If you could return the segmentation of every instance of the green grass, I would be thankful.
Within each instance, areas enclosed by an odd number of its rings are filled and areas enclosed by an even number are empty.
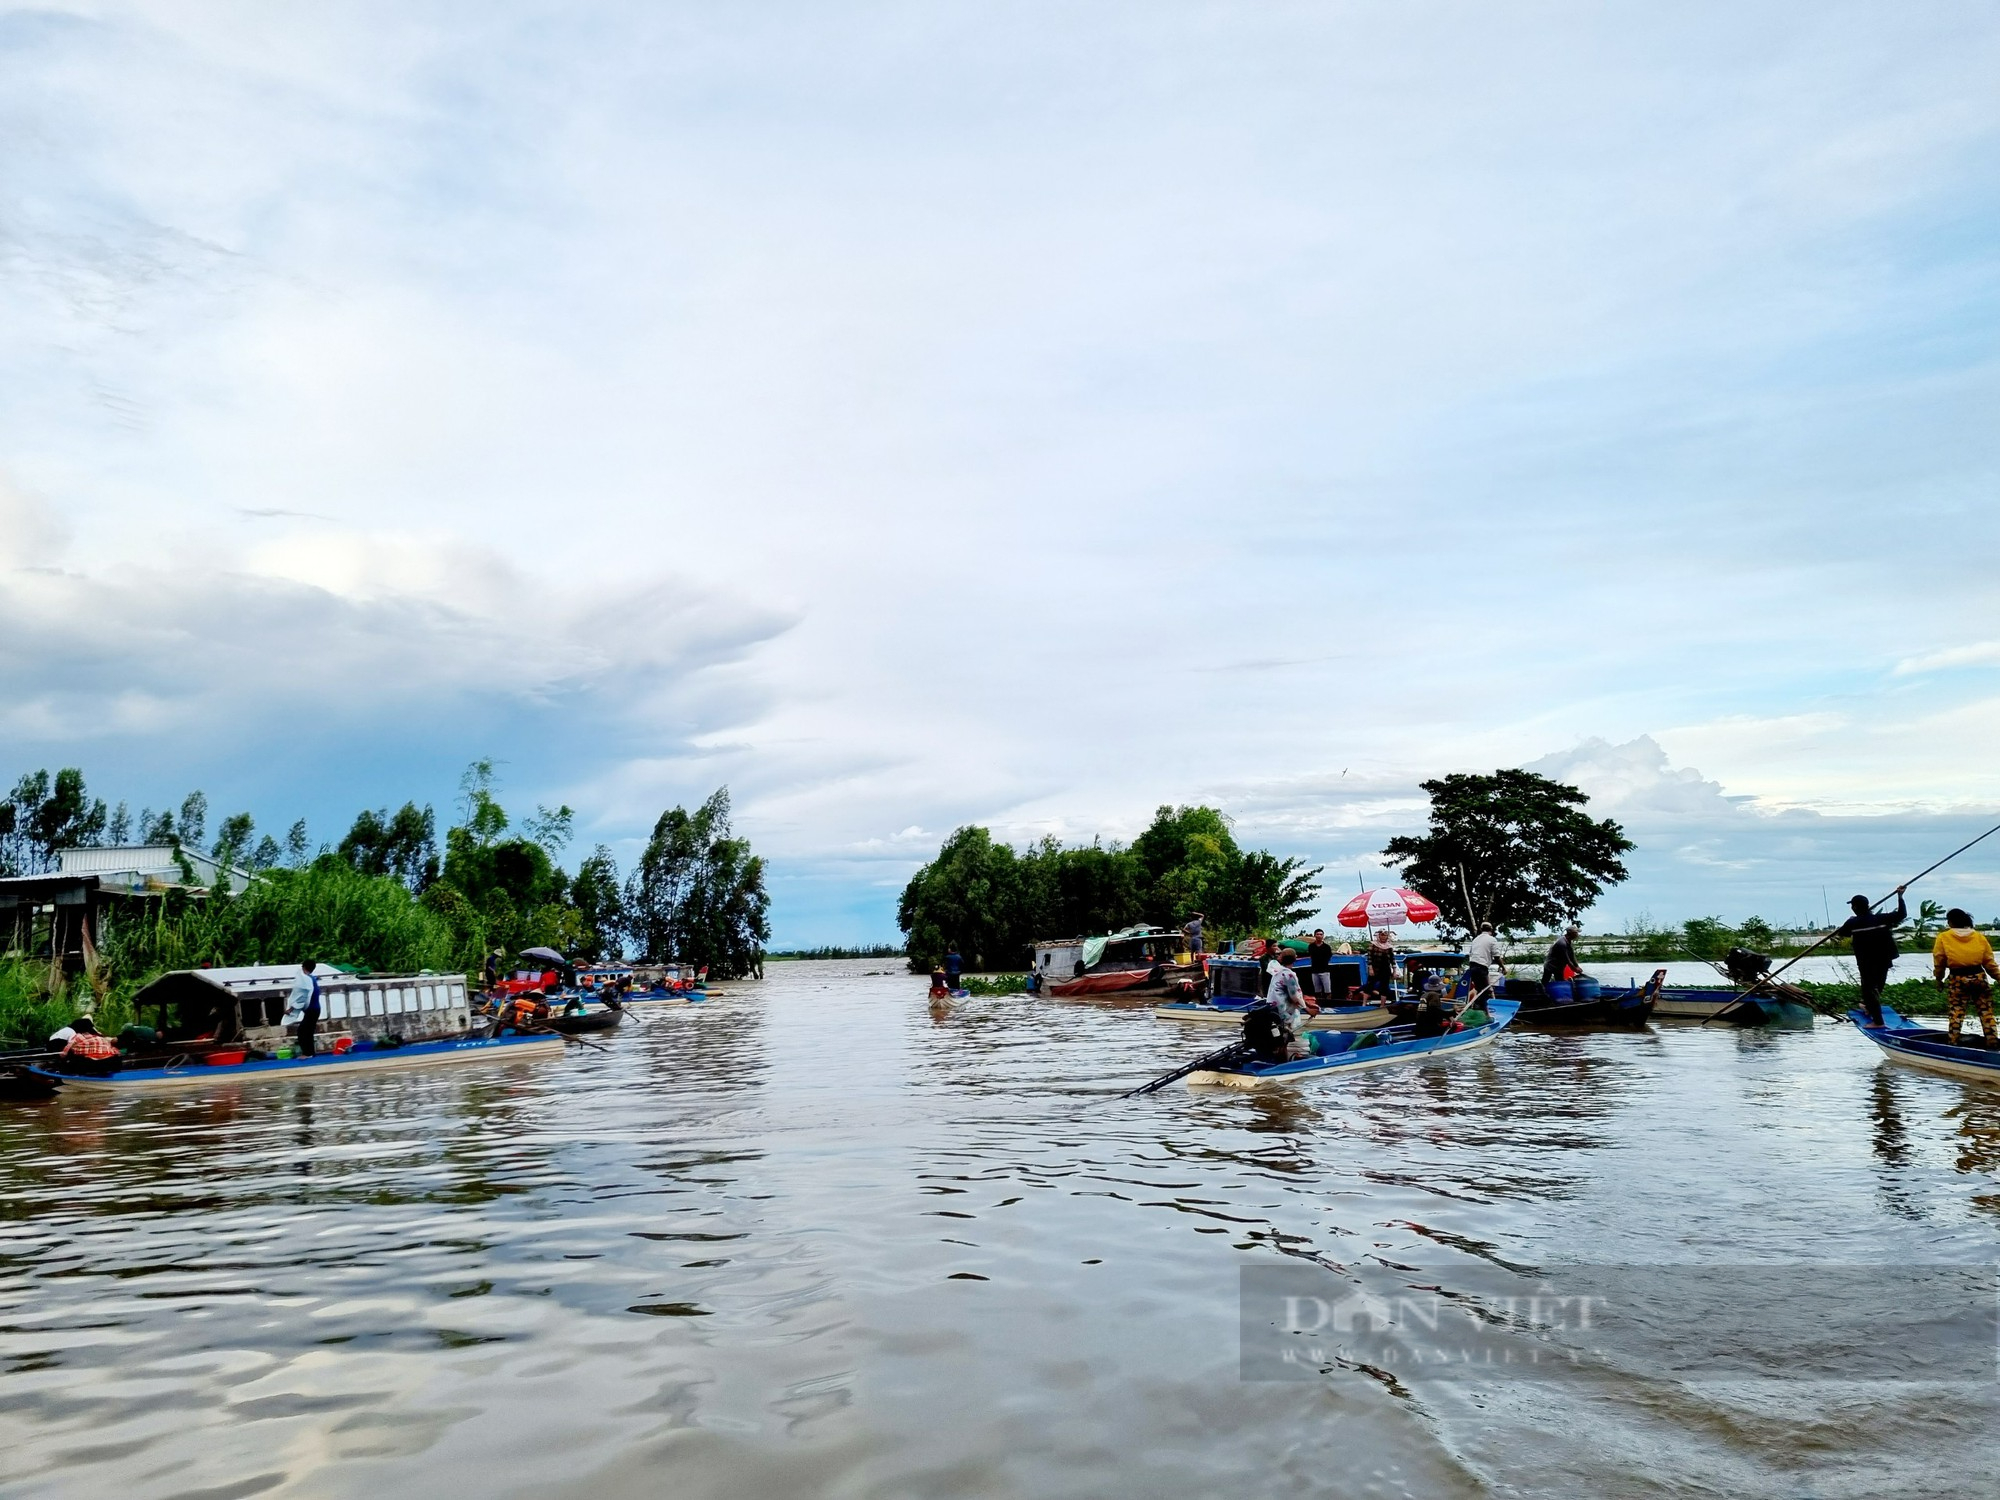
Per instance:
[[[961,975],[960,984],[971,994],[977,996],[996,996],[1026,993],[1026,974],[1011,974],[981,975]]]
[[[1942,989],[1928,979],[1909,979],[1886,985],[1883,995],[1883,1002],[1905,1015],[1944,1013],[1945,999]],[[1859,984],[1804,982],[1795,987],[1811,996],[1814,1008],[1823,1014],[1842,1015],[1860,1004]]]

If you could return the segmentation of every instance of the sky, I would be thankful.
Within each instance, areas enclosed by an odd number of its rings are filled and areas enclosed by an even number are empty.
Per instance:
[[[2000,818],[2000,591],[1993,560],[2000,444],[2000,12],[1966,5],[1004,4],[162,4],[0,10],[0,768],[81,765],[98,793],[159,807],[200,786],[215,807],[336,841],[359,808],[451,800],[465,764],[492,756],[511,810],[561,802],[628,867],[661,809],[729,786],[739,828],[770,861],[774,946],[893,940],[896,894],[954,826],[981,822],[1003,838],[1131,838],[1163,803],[1221,806],[1245,843],[1326,864],[1327,907],[1384,876],[1375,851],[1423,822],[1424,778],[1522,764],[1575,782],[1639,844],[1590,926],[1713,915],[1798,920],[1891,885]],[[1933,879],[1937,898],[2000,908],[1999,838]]]

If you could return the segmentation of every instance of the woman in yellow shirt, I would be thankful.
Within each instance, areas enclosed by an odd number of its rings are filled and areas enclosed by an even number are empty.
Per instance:
[[[2000,967],[1996,967],[1994,951],[1987,938],[1973,928],[1972,918],[1965,910],[1954,908],[1947,915],[1948,928],[1937,937],[1933,950],[1934,976],[1945,984],[1948,1001],[1948,1034],[1951,1045],[1958,1045],[1968,1001],[1973,1004],[1979,1015],[1986,1047],[1991,1050],[2000,1044],[1997,1038],[1991,979],[2000,979]]]

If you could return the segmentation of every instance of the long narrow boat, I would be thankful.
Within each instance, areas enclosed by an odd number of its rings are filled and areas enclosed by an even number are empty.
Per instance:
[[[1240,1026],[1244,1017],[1256,1002],[1252,1000],[1221,1004],[1210,1002],[1169,1002],[1154,1006],[1152,1014],[1157,1018],[1187,1022]],[[1395,1016],[1387,1007],[1371,1005],[1323,1006],[1318,1015],[1308,1017],[1305,1024],[1308,1030],[1361,1031],[1394,1023]]]
[[[1483,1026],[1421,1039],[1413,1037],[1409,1026],[1390,1027],[1377,1033],[1378,1044],[1364,1047],[1351,1044],[1338,1053],[1281,1063],[1257,1064],[1193,1072],[1188,1078],[1190,1086],[1222,1086],[1243,1089],[1256,1089],[1356,1072],[1402,1062],[1436,1059],[1473,1051],[1491,1044],[1514,1019],[1519,1007],[1515,1001],[1495,1000],[1488,1003],[1489,1022]],[[1366,1040],[1366,1036],[1356,1036],[1354,1042]]]
[[[207,1064],[196,1061],[153,1067],[132,1067],[101,1075],[59,1073],[36,1066],[30,1072],[73,1088],[127,1092],[198,1086],[222,1082],[320,1079],[357,1073],[406,1069],[428,1066],[528,1059],[559,1054],[566,1044],[560,1035],[536,1034],[414,1042],[399,1047],[322,1053],[314,1057],[249,1060],[234,1064]]]
[[[1988,1050],[1983,1044],[1952,1046],[1945,1031],[1918,1026],[1887,1005],[1883,1006],[1884,1025],[1876,1026],[1858,1009],[1847,1013],[1859,1031],[1895,1062],[1955,1077],[2000,1084],[2000,1050]]]
[[[689,988],[677,988],[666,986],[628,992],[620,996],[620,1004],[655,1006],[700,1004],[708,1000],[707,982],[702,981]]]
[[[606,1008],[550,1015],[544,1023],[558,1033],[569,1035],[603,1032],[615,1029],[623,1018],[620,1008]]]
[[[1711,1021],[1746,1026],[1810,1027],[1816,1014],[1811,1007],[1797,1000],[1765,992],[1752,996],[1742,990],[1698,987],[1671,987],[1662,989],[1654,1013],[1657,1018]]]

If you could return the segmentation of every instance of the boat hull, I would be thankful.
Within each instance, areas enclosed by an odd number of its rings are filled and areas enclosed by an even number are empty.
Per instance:
[[[1581,1000],[1524,1007],[1519,1014],[1520,1024],[1543,1026],[1642,1026],[1650,1019],[1655,1005],[1650,996],[1613,995]]]
[[[178,1067],[125,1069],[103,1076],[65,1074],[36,1068],[31,1072],[77,1089],[129,1092],[202,1086],[219,1083],[317,1080],[366,1072],[397,1071],[432,1066],[532,1059],[559,1054],[566,1045],[561,1035],[529,1035],[414,1043],[393,1050],[320,1054],[316,1057],[247,1062],[228,1066],[195,1065]]]
[[[1249,1090],[1272,1088],[1413,1061],[1442,1060],[1488,1047],[1514,1019],[1519,1007],[1516,1002],[1497,1000],[1489,1003],[1490,1023],[1473,1030],[1424,1039],[1407,1038],[1376,1047],[1254,1068],[1198,1071],[1188,1076],[1190,1087],[1217,1086]]]
[[[1048,989],[1051,997],[1061,999],[1089,999],[1102,996],[1133,997],[1164,995],[1182,977],[1176,974],[1171,981],[1160,974],[1157,969],[1085,973],[1078,978],[1051,984]]]
[[[2000,1051],[1989,1051],[1982,1046],[1951,1046],[1943,1032],[1915,1026],[1891,1008],[1883,1006],[1885,1025],[1875,1027],[1860,1010],[1849,1011],[1849,1020],[1891,1060],[1904,1065],[1960,1079],[2000,1086]]]
[[[691,991],[672,993],[656,993],[634,992],[621,997],[621,1004],[628,1006],[636,1005],[649,1006],[671,1006],[703,1003],[708,997],[705,988]]]
[[[1320,1015],[1308,1017],[1304,1025],[1309,1030],[1360,1031],[1392,1024],[1395,1018],[1387,1008],[1372,1006],[1322,1008]],[[1240,1026],[1249,1006],[1228,1007],[1207,1003],[1179,1002],[1155,1006],[1152,1013],[1157,1018],[1191,1023]]]
[[[1747,1025],[1763,1025],[1767,1018],[1759,1001],[1741,999],[1738,992],[1713,989],[1687,988],[1665,988],[1660,991],[1653,1014],[1661,1019],[1726,1020],[1732,1024]]]
[[[605,1009],[596,1011],[587,1011],[570,1015],[555,1015],[548,1018],[546,1024],[552,1029],[563,1035],[592,1034],[611,1031],[617,1027],[623,1018],[618,1010]]]

